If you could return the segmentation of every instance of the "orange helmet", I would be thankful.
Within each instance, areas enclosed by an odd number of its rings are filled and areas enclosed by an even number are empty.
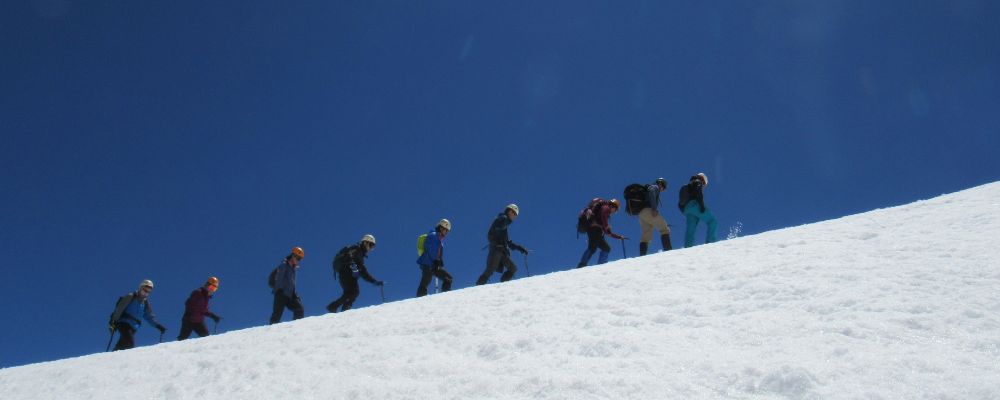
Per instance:
[[[617,209],[620,209],[620,203],[618,199],[611,199],[609,202],[610,205]]]
[[[297,246],[292,248],[291,253],[293,255],[300,259],[304,259],[304,250],[300,247]]]

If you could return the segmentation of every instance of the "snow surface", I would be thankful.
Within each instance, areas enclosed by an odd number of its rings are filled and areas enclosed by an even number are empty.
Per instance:
[[[716,399],[1000,399],[1000,182],[903,206],[676,251],[426,297],[191,340],[0,370],[1,399],[184,399],[207,398],[260,399]]]

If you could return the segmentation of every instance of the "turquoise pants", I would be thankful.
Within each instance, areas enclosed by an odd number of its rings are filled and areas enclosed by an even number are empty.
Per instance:
[[[716,236],[717,222],[714,216],[708,208],[702,213],[698,201],[689,201],[684,209],[684,214],[686,218],[685,247],[692,247],[694,244],[694,236],[699,222],[704,222],[707,227],[706,243],[711,243],[717,241]]]

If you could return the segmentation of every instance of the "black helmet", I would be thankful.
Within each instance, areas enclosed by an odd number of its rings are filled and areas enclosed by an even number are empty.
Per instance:
[[[659,185],[664,188],[665,188],[667,187],[667,183],[665,179],[661,177],[657,179],[656,179],[655,183],[658,185]]]

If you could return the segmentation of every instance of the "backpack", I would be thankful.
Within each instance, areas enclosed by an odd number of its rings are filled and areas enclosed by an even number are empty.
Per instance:
[[[586,207],[581,210],[578,216],[577,229],[577,233],[584,233],[588,230],[592,216],[599,212],[600,207],[608,204],[608,201],[601,198],[595,198],[590,201]]]
[[[634,183],[625,187],[623,194],[626,204],[626,212],[630,215],[638,215],[641,210],[652,206],[648,204],[647,197],[647,189],[645,185],[638,183]]]
[[[268,286],[273,290],[275,289],[276,281],[276,275],[279,267],[275,267],[270,273],[268,277]]]
[[[421,257],[424,252],[424,244],[426,240],[427,236],[427,234],[423,234],[419,236],[418,235],[417,244],[417,250],[418,258],[420,255]]]
[[[690,192],[689,185],[685,185],[680,188],[679,194],[679,199],[678,206],[682,214],[686,205],[690,200]]]

